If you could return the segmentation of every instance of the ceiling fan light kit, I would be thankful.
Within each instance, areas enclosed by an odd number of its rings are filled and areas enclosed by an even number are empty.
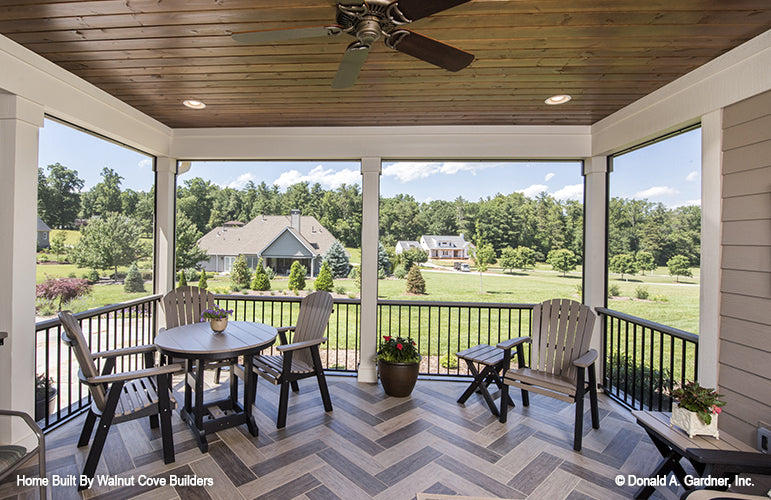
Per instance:
[[[390,48],[453,72],[463,69],[474,60],[473,54],[400,27],[414,21],[470,1],[466,0],[378,0],[358,1],[344,0],[337,4],[336,25],[327,26],[266,30],[236,33],[231,36],[235,41],[245,43],[259,43],[336,36],[346,33],[357,39],[346,49],[331,88],[339,89],[348,88],[354,85],[373,43],[381,39]]]

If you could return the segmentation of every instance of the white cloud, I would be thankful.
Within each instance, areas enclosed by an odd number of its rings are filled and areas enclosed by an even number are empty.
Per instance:
[[[584,192],[584,184],[575,184],[573,185],[566,185],[561,189],[555,192],[553,196],[557,199],[564,200],[572,199],[575,200],[581,200],[583,196]]]
[[[332,169],[324,169],[323,165],[318,165],[304,175],[296,170],[292,170],[282,173],[273,183],[281,188],[285,188],[299,182],[307,182],[311,184],[318,183],[328,188],[336,188],[343,184],[355,184],[359,183],[361,179],[360,171],[349,169],[336,170]]]
[[[679,191],[673,188],[666,186],[655,186],[650,188],[636,193],[635,196],[637,198],[651,198],[667,196],[672,196],[676,195],[680,193]]]
[[[688,200],[681,202],[673,204],[675,205],[670,206],[670,208],[675,208],[683,206],[700,206],[701,204],[701,199],[697,199],[693,200]]]
[[[398,162],[389,165],[384,168],[382,174],[384,176],[396,177],[402,183],[413,181],[418,179],[422,179],[438,173],[451,175],[460,172],[469,172],[473,175],[476,171],[497,166],[497,164],[469,162],[445,162],[441,163],[431,162]]]
[[[240,175],[237,179],[233,181],[226,186],[233,189],[240,189],[244,188],[249,181],[253,181],[257,178],[251,173],[245,173]]]
[[[545,177],[544,181],[547,182],[553,178],[556,174],[554,173],[547,173]]]
[[[691,182],[689,181],[694,181],[698,179],[699,175],[700,174],[696,171],[692,171],[686,176],[685,180]]]
[[[152,167],[153,163],[152,159],[148,158],[147,158],[140,160],[137,164],[139,168],[145,168]]]
[[[524,189],[516,191],[523,194],[527,197],[532,198],[544,191],[548,191],[548,187],[546,185],[538,184],[534,184]]]

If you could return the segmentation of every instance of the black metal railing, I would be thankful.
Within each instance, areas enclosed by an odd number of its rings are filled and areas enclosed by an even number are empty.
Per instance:
[[[671,411],[672,405],[671,392],[674,387],[688,380],[698,380],[698,353],[699,339],[698,335],[604,308],[595,308],[603,321],[603,384],[605,392],[620,403],[632,409],[648,409],[658,411]]]
[[[35,418],[44,430],[51,428],[77,415],[90,405],[90,397],[86,388],[80,384],[78,376],[79,366],[71,350],[61,339],[62,325],[58,318],[36,323],[36,373],[37,377]],[[153,295],[122,303],[82,312],[75,315],[93,352],[153,343],[156,330],[156,314],[160,295]],[[117,359],[116,369],[122,371],[143,368],[143,360],[138,354]]]

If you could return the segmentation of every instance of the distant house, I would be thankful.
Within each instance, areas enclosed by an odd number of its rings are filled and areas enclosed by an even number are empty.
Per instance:
[[[428,235],[422,236],[420,240],[420,246],[427,251],[429,259],[468,259],[470,256],[470,250],[474,248],[473,244],[466,242],[463,233],[458,236]]]
[[[420,243],[417,241],[411,241],[401,240],[403,241],[398,241],[395,247],[395,251],[396,255],[398,255],[413,248],[420,248]]]
[[[209,259],[203,262],[203,269],[210,272],[230,272],[237,255],[242,254],[246,257],[248,266],[253,270],[258,263],[259,257],[263,258],[263,266],[272,268],[277,274],[288,274],[293,261],[298,261],[306,267],[312,277],[316,275],[320,269],[323,256],[336,238],[312,216],[302,216],[300,210],[292,210],[289,216],[279,216],[261,215],[246,224],[239,221],[230,221],[204,235],[198,242],[199,247],[207,251]]]
[[[38,215],[37,220],[37,246],[40,248],[50,248],[50,240],[49,238],[51,229]]]

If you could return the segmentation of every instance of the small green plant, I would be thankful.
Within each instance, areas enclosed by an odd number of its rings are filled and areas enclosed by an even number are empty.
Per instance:
[[[330,268],[328,262],[324,261],[322,265],[318,275],[314,283],[315,290],[322,291],[326,291],[331,292],[334,287],[333,276]]]
[[[204,290],[208,288],[207,275],[206,271],[202,271],[199,278],[198,286],[200,289],[204,289]]]
[[[271,286],[270,279],[268,275],[262,265],[262,258],[260,258],[254,272],[251,283],[251,289],[259,291],[266,291],[270,290]]]
[[[649,297],[649,293],[647,287],[641,286],[639,286],[635,288],[635,297],[638,299],[643,300],[647,300]]]
[[[718,414],[723,410],[720,408],[726,404],[718,398],[723,397],[714,390],[716,389],[701,387],[697,381],[692,381],[685,383],[678,388],[672,391],[672,396],[678,403],[680,407],[695,412],[704,423],[708,425],[712,422],[712,414]]]
[[[184,270],[180,270],[179,273],[179,281],[178,285],[179,287],[186,286],[188,285],[187,280],[186,274]]]
[[[396,279],[400,279],[400,280],[405,278],[407,274],[407,272],[404,267],[404,266],[400,264],[395,269],[393,274]]]
[[[307,269],[298,261],[294,261],[291,266],[290,271],[288,286],[288,288],[296,292],[304,289],[306,284],[305,279],[307,273]]]
[[[611,284],[608,289],[608,293],[609,297],[616,297],[620,295],[620,287],[616,284]]]
[[[443,368],[450,369],[458,369],[458,358],[455,356],[445,355],[440,358],[440,363]]]
[[[57,309],[56,305],[53,300],[48,299],[43,297],[38,297],[36,300],[36,311],[39,316],[51,316],[57,313]]]
[[[140,272],[135,262],[132,264],[127,273],[127,275],[124,281],[124,288],[127,293],[141,292],[145,292],[144,280],[143,280]]]
[[[410,337],[405,337],[384,335],[383,339],[377,352],[378,359],[393,363],[411,363],[420,361],[420,355],[417,349],[415,341]]]
[[[662,294],[659,294],[652,297],[655,302],[659,302],[663,303],[668,302],[668,298]]]
[[[409,294],[426,294],[426,286],[424,278],[423,278],[418,265],[414,264],[410,270],[408,274],[406,279],[407,283],[406,292]]]
[[[578,284],[575,286],[576,292],[579,296],[582,295],[583,291],[583,287],[582,284]]]
[[[335,293],[340,295],[344,295],[346,294],[346,290],[345,287],[341,286],[339,286],[335,288]]]

